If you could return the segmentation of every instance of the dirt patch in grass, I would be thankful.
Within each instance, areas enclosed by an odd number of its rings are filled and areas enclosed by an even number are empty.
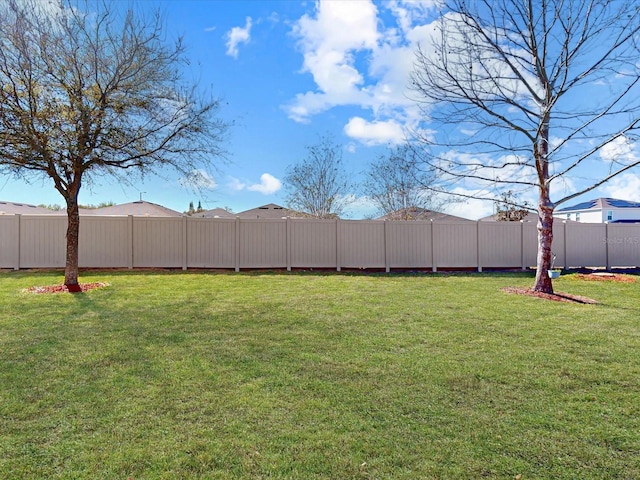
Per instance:
[[[40,286],[32,287],[22,290],[26,293],[42,294],[46,294],[69,293],[69,289],[64,284],[60,285]],[[91,283],[85,283],[79,284],[80,290],[79,292],[72,292],[75,293],[80,293],[95,289],[109,286],[109,283],[99,282],[95,282]]]
[[[597,300],[582,296],[574,295],[562,292],[556,292],[553,294],[549,294],[541,292],[536,292],[529,288],[510,287],[502,288],[502,291],[512,294],[524,295],[553,301],[586,304],[597,304]]]

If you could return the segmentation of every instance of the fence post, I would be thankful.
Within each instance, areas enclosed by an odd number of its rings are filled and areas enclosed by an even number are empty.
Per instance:
[[[563,220],[563,224],[564,244],[563,248],[564,260],[564,269],[567,270],[569,269],[568,251],[568,222],[565,220]]]
[[[521,227],[520,231],[520,235],[521,259],[521,270],[524,271],[526,270],[525,265],[525,247],[524,242],[525,244],[524,235],[524,220],[520,220]]]
[[[432,271],[433,273],[437,272],[437,265],[435,253],[435,241],[434,243],[435,236],[434,232],[435,226],[434,220],[430,218],[431,226],[430,232],[431,234],[431,249],[432,267]]]
[[[127,255],[128,269],[133,269],[134,265],[134,244],[133,215],[128,215],[127,230],[128,241],[127,250]]]
[[[340,246],[341,228],[340,229],[341,223],[339,217],[336,221],[336,269],[339,273],[341,270],[341,250]]]
[[[240,217],[235,217],[235,253],[234,257],[235,267],[235,272],[240,272]]]
[[[384,245],[385,267],[385,272],[388,273],[390,272],[389,251],[388,253],[388,221],[386,218],[384,221]]]
[[[187,226],[187,222],[188,216],[184,215],[182,218],[182,235],[183,251],[182,266],[182,270],[187,270],[188,262],[188,247],[187,240],[188,242]]]
[[[14,270],[20,270],[20,263],[21,241],[21,214],[16,214],[14,219],[16,232],[16,245],[14,251]]]
[[[481,223],[480,221],[476,221],[477,226],[476,231],[476,243],[477,247],[476,251],[477,259],[477,270],[478,272],[482,272],[481,254],[480,237],[480,227]]]
[[[291,258],[291,220],[288,215],[286,218],[286,261],[287,271],[292,271]]]
[[[608,271],[611,270],[610,254],[609,249],[609,221],[605,222],[605,246],[606,264],[606,268]]]

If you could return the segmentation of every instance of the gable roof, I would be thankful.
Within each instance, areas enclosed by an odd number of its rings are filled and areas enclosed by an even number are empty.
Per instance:
[[[214,208],[216,209],[206,210],[194,213],[189,216],[196,218],[235,218],[236,215],[223,208]]]
[[[47,208],[23,203],[4,201],[0,201],[0,215],[5,214],[13,215],[20,214],[35,214],[39,215],[46,214],[54,214],[58,212]]]
[[[617,208],[640,208],[640,202],[636,202],[618,199],[603,197],[583,202],[564,208],[558,209],[557,212],[567,212],[591,210],[603,210]]]
[[[259,207],[240,212],[235,216],[247,219],[253,218],[264,219],[279,219],[284,217],[301,218],[306,218],[309,216],[301,212],[300,212],[286,208],[276,204],[271,203]]]
[[[408,208],[398,210],[389,214],[376,218],[376,220],[427,220],[440,221],[444,220],[455,221],[471,221],[471,220],[461,217],[456,216],[419,207],[406,207]]]
[[[81,214],[88,215],[125,215],[159,217],[179,217],[183,214],[168,208],[151,202],[143,201],[136,201],[128,203],[93,209],[82,210]]]

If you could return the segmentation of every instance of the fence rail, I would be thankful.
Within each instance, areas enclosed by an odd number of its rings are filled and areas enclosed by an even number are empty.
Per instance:
[[[536,264],[537,234],[536,224],[524,222],[320,220],[306,219],[216,219],[185,217],[173,218],[118,216],[82,216],[80,225],[79,266],[85,268],[135,268],[139,267],[235,269],[272,268],[332,268],[337,270],[357,268],[394,269],[463,269],[528,268]],[[640,265],[640,224],[586,224],[555,221],[553,247],[557,267],[635,267]],[[67,219],[63,216],[39,215],[0,215],[0,268],[39,268],[64,267]]]

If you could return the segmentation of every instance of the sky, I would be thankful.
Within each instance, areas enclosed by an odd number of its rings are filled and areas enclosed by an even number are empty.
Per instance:
[[[216,168],[200,176],[201,191],[191,190],[177,174],[166,172],[130,186],[103,177],[80,192],[80,204],[125,203],[142,199],[184,212],[191,202],[205,209],[222,207],[237,212],[270,203],[285,205],[287,193],[283,185],[287,167],[305,159],[307,147],[329,134],[343,149],[343,157],[349,176],[356,184],[371,163],[389,147],[403,143],[407,135],[421,123],[421,113],[407,88],[417,46],[424,37],[424,27],[436,19],[435,0],[332,0],[310,1],[274,0],[137,0],[136,7],[150,9],[159,7],[165,16],[167,37],[183,36],[190,62],[183,72],[186,77],[198,82],[199,87],[222,99],[221,118],[233,124],[223,148],[229,153],[225,161],[215,160]],[[64,204],[63,199],[48,178],[28,184],[0,175],[0,200],[36,204]],[[605,196],[640,201],[640,173],[636,170],[619,177],[610,183],[577,200]],[[445,202],[441,211],[476,220],[494,212],[494,204],[470,199],[465,202]],[[346,213],[346,218],[365,218],[375,214],[375,207],[355,188],[351,195],[354,201]],[[611,146],[600,155],[638,157],[640,151],[634,143],[622,142]]]

